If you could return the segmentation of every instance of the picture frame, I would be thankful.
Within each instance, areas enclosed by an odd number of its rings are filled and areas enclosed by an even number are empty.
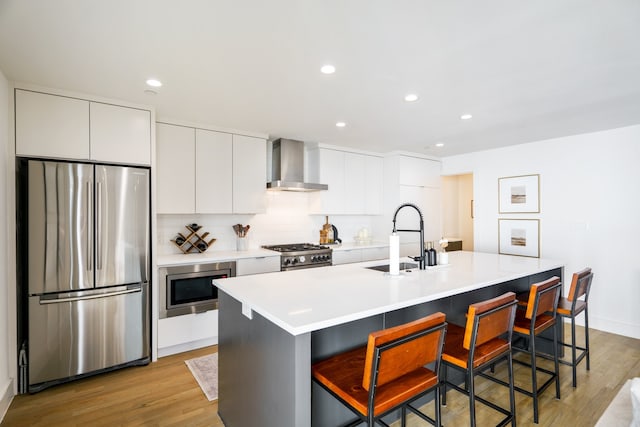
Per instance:
[[[540,254],[539,219],[498,219],[499,254],[523,256],[530,257],[539,258]]]
[[[528,175],[498,178],[499,204],[499,213],[540,213],[539,173],[532,175]]]

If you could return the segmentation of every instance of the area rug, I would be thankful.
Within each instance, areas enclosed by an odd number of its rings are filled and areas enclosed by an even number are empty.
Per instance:
[[[632,380],[629,378],[609,405],[597,423],[595,427],[629,427],[632,421],[632,405],[630,391]]]
[[[209,401],[218,400],[218,353],[213,354],[191,359],[184,361],[192,373],[192,374]]]

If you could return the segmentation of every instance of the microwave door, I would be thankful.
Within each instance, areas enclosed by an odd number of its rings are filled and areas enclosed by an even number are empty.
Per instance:
[[[93,169],[91,165],[57,162],[30,160],[26,163],[27,171],[27,199],[28,207],[26,215],[28,238],[28,286],[30,295],[88,289],[93,288],[93,208],[92,204],[93,192]]]
[[[100,165],[95,165],[96,181],[95,185],[96,261],[96,287],[100,287],[149,282],[150,266],[150,243],[149,170],[140,168]]]

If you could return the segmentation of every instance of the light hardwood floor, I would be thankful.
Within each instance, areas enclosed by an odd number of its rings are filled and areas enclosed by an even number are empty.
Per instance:
[[[183,361],[217,351],[215,346],[163,358],[145,367],[134,367],[54,387],[34,395],[23,395],[15,397],[1,426],[201,426],[224,427],[217,413],[217,402],[208,402]],[[553,386],[541,395],[540,426],[593,426],[627,379],[640,376],[640,341],[591,329],[591,371],[587,372],[583,361],[578,370],[578,388],[571,387],[571,368],[561,364],[561,399],[556,401]],[[448,405],[442,409],[444,426],[451,427],[468,425],[468,398],[455,391],[448,391]],[[479,377],[476,383],[480,394],[501,404],[508,402],[506,389]],[[533,425],[531,399],[516,392],[518,426]],[[501,418],[491,410],[477,403],[478,426],[494,425]],[[527,368],[516,366],[516,382],[522,385],[529,383]],[[410,426],[425,425],[410,420]],[[578,329],[578,337],[582,337],[582,328]],[[499,373],[505,366],[496,367]],[[426,405],[428,413],[433,405]]]

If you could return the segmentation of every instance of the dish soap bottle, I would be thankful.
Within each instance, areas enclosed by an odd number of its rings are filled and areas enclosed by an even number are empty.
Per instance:
[[[426,251],[426,265],[429,266],[435,266],[437,262],[436,251],[434,247],[434,242],[427,242],[427,246],[428,248]]]

